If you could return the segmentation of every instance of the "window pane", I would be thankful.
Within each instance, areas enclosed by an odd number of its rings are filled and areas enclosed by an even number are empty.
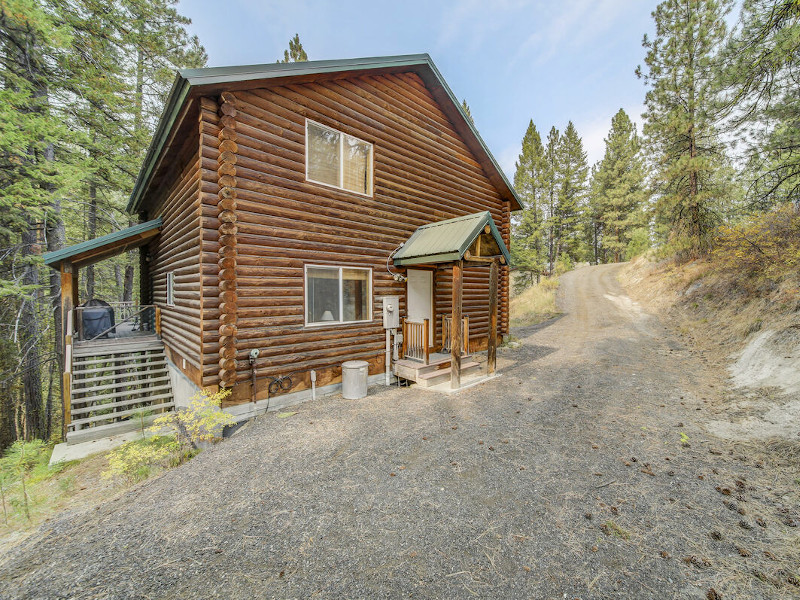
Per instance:
[[[336,186],[340,186],[339,178],[340,162],[339,142],[341,133],[318,126],[310,122],[307,124],[308,168],[307,178],[316,181]]]
[[[369,317],[369,280],[370,272],[365,270],[353,269],[342,269],[343,305],[343,315],[344,321],[354,321],[367,320]]]
[[[349,136],[344,136],[344,160],[343,187],[348,190],[364,194],[370,194],[371,176],[371,146],[367,144]]]
[[[307,271],[307,322],[314,323],[334,322],[339,321],[339,281],[337,268],[327,268],[309,267]]]

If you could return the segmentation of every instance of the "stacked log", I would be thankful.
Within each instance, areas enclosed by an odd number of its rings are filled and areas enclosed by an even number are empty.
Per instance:
[[[237,168],[236,98],[232,92],[224,92],[219,99],[220,130],[218,136],[220,141],[217,170],[219,187],[218,196],[218,222],[219,244],[218,255],[219,277],[218,283],[220,304],[219,315],[219,382],[222,387],[233,387],[236,382],[237,307],[238,303],[236,270],[237,264],[237,203],[236,180]]]

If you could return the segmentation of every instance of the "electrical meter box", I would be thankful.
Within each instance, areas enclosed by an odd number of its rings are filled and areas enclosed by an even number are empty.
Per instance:
[[[386,296],[382,298],[383,316],[383,325],[384,329],[395,329],[399,328],[399,296]]]

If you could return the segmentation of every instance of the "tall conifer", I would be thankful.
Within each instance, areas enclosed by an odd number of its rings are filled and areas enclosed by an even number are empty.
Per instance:
[[[605,140],[605,153],[592,177],[592,206],[602,230],[602,239],[595,246],[596,253],[595,260],[599,259],[600,247],[609,254],[607,260],[618,262],[624,258],[626,247],[630,241],[633,230],[644,225],[644,214],[642,210],[646,195],[643,164],[640,155],[640,142],[635,125],[621,108],[612,119],[612,124],[608,136]]]
[[[730,9],[733,0],[663,0],[653,12],[657,35],[651,41],[646,35],[642,43],[647,50],[645,61],[646,70],[637,67],[637,75],[643,77],[647,87],[644,133],[651,158],[654,181],[659,199],[657,206],[658,215],[671,226],[672,239],[677,250],[694,256],[708,251],[713,227],[718,217],[716,208],[722,202],[723,188],[718,176],[720,167],[724,162],[724,149],[717,132],[715,69],[714,57],[725,35],[726,28],[723,18]]]

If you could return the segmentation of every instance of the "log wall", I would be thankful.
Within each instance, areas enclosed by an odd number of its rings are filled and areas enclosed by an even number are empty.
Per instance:
[[[338,380],[343,360],[368,359],[373,374],[383,369],[384,334],[381,323],[381,296],[401,295],[401,315],[405,310],[405,284],[396,283],[386,269],[387,257],[421,225],[489,209],[508,245],[510,230],[510,210],[417,75],[410,73],[335,80],[237,92],[200,100],[199,185],[202,245],[202,386],[234,386],[233,401],[250,400],[249,350],[259,348],[257,399],[266,398],[266,383],[273,377],[291,374],[295,390],[308,386],[308,369],[318,369],[318,386]],[[305,181],[305,123],[306,117],[374,144],[373,196],[368,197]],[[308,328],[304,326],[304,268],[306,264],[368,267],[372,268],[373,301],[371,322]],[[470,267],[464,273],[464,314],[470,316],[470,334],[475,345],[485,347],[488,328],[488,267]],[[450,313],[450,269],[438,269],[434,278],[437,344],[442,312]],[[500,331],[508,332],[508,268],[503,266],[500,275]],[[235,276],[235,288],[225,283]]]
[[[151,200],[148,218],[163,217],[162,233],[147,246],[151,284],[152,302],[161,307],[162,336],[168,356],[194,383],[201,386],[201,330],[202,298],[200,282],[200,256],[199,252],[200,232],[200,160],[198,135],[195,131],[187,136],[174,156],[160,186],[149,194]],[[175,306],[166,306],[166,279],[168,271],[175,271],[174,292]]]

